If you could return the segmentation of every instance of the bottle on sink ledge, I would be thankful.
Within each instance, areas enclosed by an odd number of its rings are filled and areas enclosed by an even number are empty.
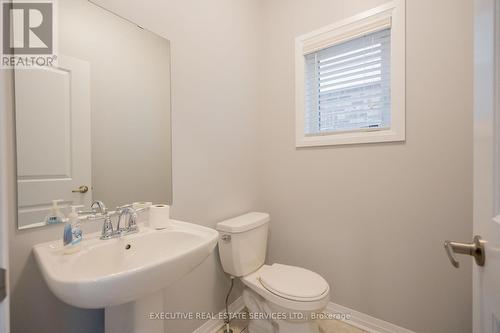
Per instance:
[[[49,214],[46,216],[45,221],[47,225],[63,223],[65,219],[64,215],[60,210],[58,203],[65,201],[61,199],[56,199],[58,200],[52,200],[52,206]]]
[[[85,206],[81,205],[71,205],[71,212],[69,213],[67,221],[64,228],[63,238],[64,252],[66,254],[71,254],[79,251],[81,247],[82,236],[81,225],[76,209]]]

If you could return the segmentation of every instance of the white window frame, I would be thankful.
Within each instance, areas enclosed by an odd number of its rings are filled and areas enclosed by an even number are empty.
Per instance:
[[[401,141],[405,141],[405,0],[394,0],[388,3],[301,36],[295,38],[295,98],[296,120],[296,147],[303,147],[337,145]],[[391,27],[391,120],[389,129],[371,130],[364,130],[345,132],[305,135],[305,55],[375,31],[389,26]]]

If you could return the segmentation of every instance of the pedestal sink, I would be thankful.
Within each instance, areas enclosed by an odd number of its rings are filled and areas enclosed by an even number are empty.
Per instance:
[[[158,309],[162,302],[161,290],[190,272],[207,258],[216,246],[218,234],[214,229],[179,221],[172,221],[171,226],[162,230],[141,226],[138,233],[110,240],[99,240],[99,233],[88,235],[82,243],[82,250],[73,254],[64,254],[61,240],[35,245],[34,252],[44,278],[52,292],[63,301],[71,305],[83,308],[106,308],[106,332],[115,332],[163,331],[161,321],[152,322],[144,312],[151,308],[161,312],[164,308]],[[134,318],[132,327],[123,328],[124,319],[123,315]],[[116,324],[113,317],[121,317]]]

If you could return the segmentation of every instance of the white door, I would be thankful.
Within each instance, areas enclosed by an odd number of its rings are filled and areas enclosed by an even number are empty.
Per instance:
[[[88,62],[74,58],[59,55],[57,68],[33,69],[21,69],[15,71],[16,131],[18,186],[18,224],[20,228],[43,224],[51,205],[51,200],[58,199],[64,200],[61,205],[82,204],[89,207],[92,198],[91,173],[90,90],[90,66]]]
[[[485,263],[483,267],[474,264],[473,273],[473,333],[500,333],[500,80],[500,0],[475,0],[474,17],[475,22],[474,39],[474,159],[474,235],[481,235],[485,243]]]

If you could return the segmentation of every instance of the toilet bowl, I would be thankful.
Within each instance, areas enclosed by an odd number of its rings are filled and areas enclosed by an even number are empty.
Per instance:
[[[239,278],[245,286],[243,293],[243,301],[249,311],[250,320],[248,329],[250,333],[319,333],[318,325],[314,319],[314,315],[322,312],[329,302],[330,287],[326,281],[318,274],[304,268],[276,263],[269,265],[264,265],[267,243],[269,214],[253,212],[217,224],[217,228],[220,234],[219,239],[219,252],[223,268],[226,273]]]

